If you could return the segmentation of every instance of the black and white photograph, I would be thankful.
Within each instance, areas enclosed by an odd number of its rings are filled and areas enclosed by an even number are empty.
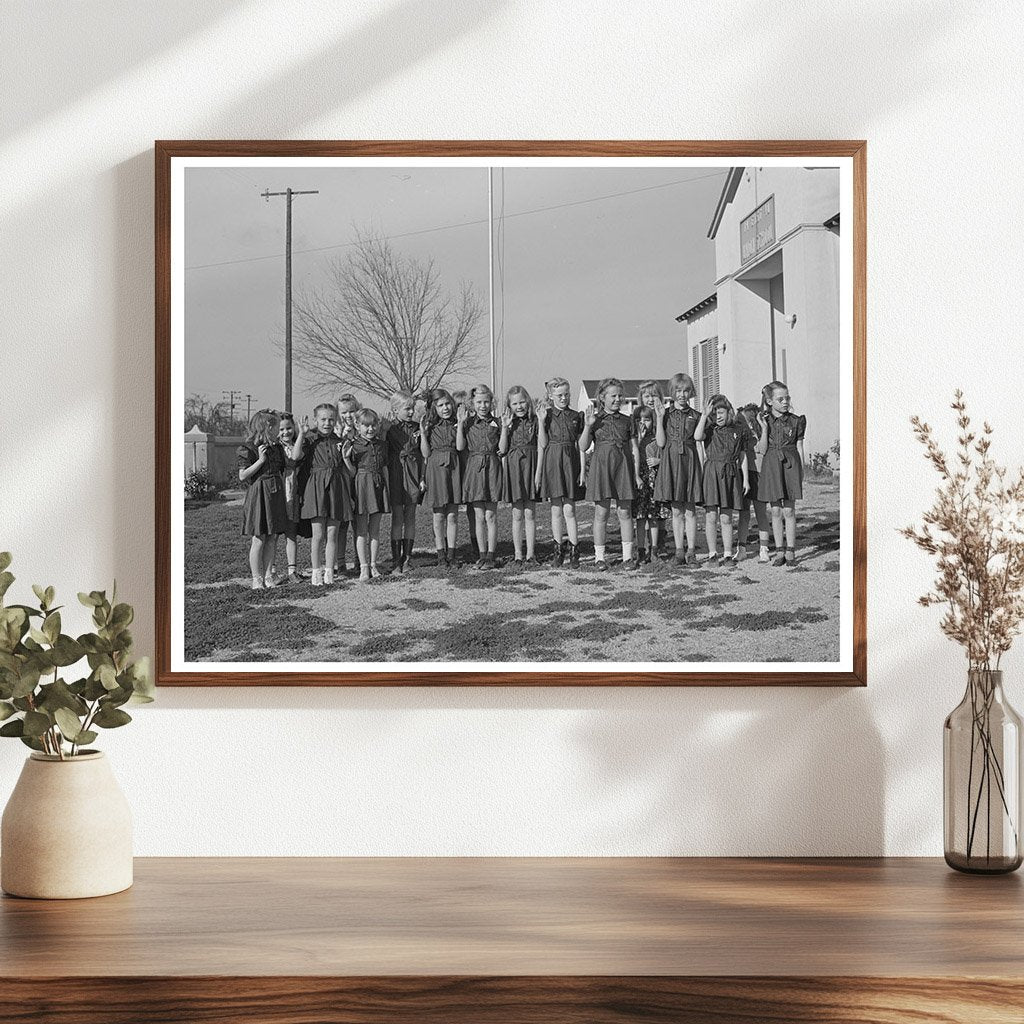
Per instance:
[[[740,672],[850,672],[853,658],[853,489],[854,399],[851,159],[766,156],[740,163],[709,158],[211,157],[172,159],[170,294],[170,644],[173,671],[379,671]]]

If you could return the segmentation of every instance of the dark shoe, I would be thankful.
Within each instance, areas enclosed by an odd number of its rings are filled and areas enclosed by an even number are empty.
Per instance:
[[[720,558],[717,552],[711,552],[704,561],[704,564],[709,567],[713,567],[718,565],[720,561]]]
[[[677,550],[674,556],[674,563],[679,566],[685,565],[687,561],[685,554],[681,551]]]
[[[493,552],[487,552],[482,559],[483,564],[482,567],[485,570],[496,569],[495,557]]]
[[[796,563],[795,550],[791,548],[787,548],[784,554],[786,566],[794,566]]]
[[[565,557],[564,542],[560,544],[556,542],[554,545],[552,561],[553,567],[560,568],[563,566]]]
[[[436,563],[438,567],[447,567],[449,563],[447,554],[444,550],[438,549],[436,552]]]
[[[606,561],[602,560],[598,560],[594,563],[596,569],[602,572],[608,571],[609,567]]]
[[[786,565],[786,556],[784,551],[781,551],[776,554],[772,560],[771,564],[776,567],[780,567]]]
[[[627,571],[638,571],[640,568],[640,559],[636,557],[633,557],[628,560],[623,560],[623,568]]]
[[[535,568],[540,567],[541,563],[539,559],[535,556],[532,556],[524,560],[524,568]]]
[[[697,558],[694,552],[691,551],[686,557],[685,561],[686,565],[691,566],[696,566],[698,562]]]
[[[652,564],[653,560],[653,554],[651,549],[647,548],[642,559],[645,564]]]
[[[412,559],[413,550],[415,541],[412,539],[405,539],[402,543],[402,561],[404,570],[409,571],[413,570]]]
[[[522,569],[526,563],[523,558],[514,558],[511,563],[513,567],[518,569]]]
[[[569,557],[569,567],[577,570],[580,566],[579,544],[570,544]]]

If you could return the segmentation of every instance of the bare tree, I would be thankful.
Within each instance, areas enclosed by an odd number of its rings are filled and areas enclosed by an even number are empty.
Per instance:
[[[465,377],[479,367],[479,341],[477,330],[485,310],[470,285],[464,283],[456,299],[443,290],[432,260],[424,263],[395,253],[386,239],[372,234],[360,234],[349,254],[331,265],[331,285],[323,290],[306,293],[296,299],[293,307],[296,362],[315,390],[331,392],[353,388],[384,399],[396,390],[415,391],[436,387],[453,377]]]

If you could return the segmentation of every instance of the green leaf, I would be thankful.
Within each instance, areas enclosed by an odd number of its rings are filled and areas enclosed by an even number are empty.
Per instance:
[[[45,603],[47,608],[52,608],[53,602],[55,598],[55,588],[52,586],[48,586],[45,591],[44,598],[45,596]]]
[[[18,681],[13,688],[12,697],[19,698],[24,698],[30,696],[35,690],[39,683],[41,673],[37,665],[24,665]]]
[[[0,737],[20,737],[24,735],[24,723],[23,719],[19,718],[11,721],[7,722],[2,726],[0,726]]]
[[[121,603],[114,606],[111,616],[110,623],[113,627],[120,629],[130,625],[134,617],[134,611],[131,605],[125,603]]]
[[[35,584],[32,584],[32,589],[40,603],[44,608],[46,604],[45,597],[45,588]]]
[[[41,628],[43,632],[51,644],[55,643],[61,632],[61,618],[59,612],[51,612],[44,621]]]
[[[4,571],[0,573],[0,599],[2,599],[13,582],[15,578],[11,573]]]
[[[51,642],[49,637],[43,632],[35,627],[31,627],[29,631],[29,637],[36,643],[40,645],[49,645]]]
[[[131,716],[119,708],[109,706],[105,704],[100,709],[95,716],[92,723],[101,728],[108,729],[116,728],[127,724],[132,721]]]
[[[88,704],[74,693],[63,679],[58,679],[53,682],[40,687],[40,695],[36,702],[37,709],[55,713],[58,708],[63,708],[82,718],[88,713]]]
[[[53,665],[61,667],[65,667],[75,664],[85,656],[86,652],[76,640],[62,633],[56,640],[52,654],[53,658]]]
[[[0,701],[0,721],[4,721],[18,712],[14,705],[6,701]]]
[[[87,607],[95,607],[98,603],[98,595],[94,592],[87,594],[80,592],[77,595],[80,602]]]
[[[0,554],[0,571],[6,570],[11,563],[12,559],[11,553],[3,550]]]
[[[20,711],[29,711],[34,709],[34,705],[30,697],[26,697],[11,698],[11,703]]]
[[[0,609],[0,651],[13,652],[27,630],[28,617],[23,609],[15,607]]]
[[[5,670],[16,674],[20,674],[21,662],[14,654],[7,652],[0,652],[0,670]]]
[[[119,685],[117,679],[115,671],[111,664],[101,664],[96,672],[97,677],[107,691],[111,691],[117,689]]]
[[[89,653],[102,654],[109,654],[112,649],[110,642],[106,638],[101,637],[94,633],[82,634],[78,639],[79,644]]]
[[[44,752],[46,749],[42,743],[38,738],[23,736],[20,737],[22,743],[23,743],[35,751]]]
[[[72,711],[61,706],[53,712],[56,723],[64,737],[72,742],[79,742],[79,735],[83,731],[81,719]]]
[[[48,731],[52,724],[51,720],[49,715],[36,711],[30,711],[25,714],[24,723],[24,735],[32,737],[40,737]]]
[[[98,734],[96,731],[86,730],[79,733],[78,737],[75,741],[79,746],[93,742],[97,738]]]
[[[82,695],[85,700],[90,701],[95,701],[105,696],[108,692],[99,679],[93,674],[88,677]]]

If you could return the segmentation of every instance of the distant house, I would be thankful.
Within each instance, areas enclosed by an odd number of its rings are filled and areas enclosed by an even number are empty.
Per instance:
[[[639,388],[642,383],[649,378],[639,379],[631,379],[619,378],[623,385],[623,400],[619,411],[627,414],[631,413],[637,406],[639,399]],[[582,381],[577,402],[576,409],[585,410],[589,403],[597,404],[598,387],[600,383],[600,379],[586,379]],[[658,382],[662,387],[663,393],[667,395],[667,380],[659,380]]]

